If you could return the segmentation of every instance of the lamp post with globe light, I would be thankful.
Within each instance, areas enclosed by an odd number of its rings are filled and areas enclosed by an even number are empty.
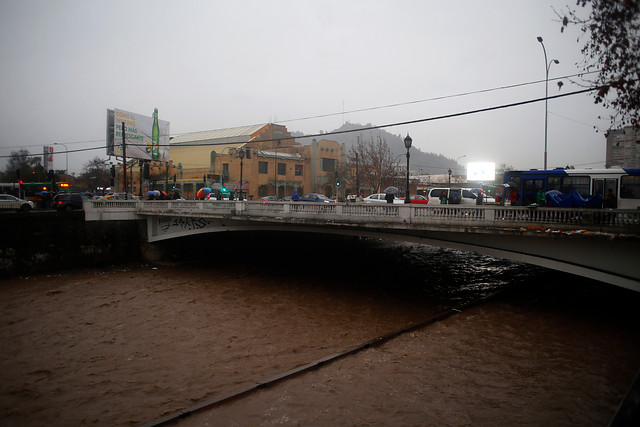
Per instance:
[[[406,194],[404,203],[406,204],[410,204],[411,203],[410,199],[409,182],[409,167],[410,153],[409,151],[411,147],[412,143],[412,138],[411,138],[408,133],[404,140],[404,143],[407,150],[406,156],[407,160],[407,164],[406,187]]]

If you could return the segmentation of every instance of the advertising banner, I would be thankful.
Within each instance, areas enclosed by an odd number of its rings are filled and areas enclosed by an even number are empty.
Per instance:
[[[155,109],[152,117],[116,109],[107,111],[107,155],[123,157],[122,136],[124,122],[124,130],[126,149],[126,157],[138,159],[165,162],[169,160],[169,154],[170,122],[158,119],[157,109]]]
[[[48,170],[54,169],[53,160],[54,151],[54,147],[50,146],[44,146],[44,150],[43,157],[44,160],[43,165],[45,171],[50,171]]]
[[[467,165],[467,181],[473,182],[490,181],[495,180],[495,163],[491,162],[469,162]]]

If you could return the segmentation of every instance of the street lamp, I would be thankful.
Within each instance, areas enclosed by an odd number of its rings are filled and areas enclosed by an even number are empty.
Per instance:
[[[242,195],[243,187],[243,160],[245,156],[245,152],[244,148],[241,148],[238,153],[238,154],[240,158],[240,187],[238,200],[241,201],[243,200],[243,193]]]
[[[545,129],[544,152],[544,170],[547,170],[547,139],[548,117],[548,87],[549,73],[550,67],[552,63],[559,64],[559,60],[555,59],[548,61],[545,47],[543,41],[542,37],[538,36],[537,39],[541,45],[543,49],[545,61],[546,72],[545,85],[546,85],[545,92]]]
[[[407,167],[406,188],[406,194],[404,203],[406,204],[410,204],[411,203],[410,199],[409,184],[409,165],[410,153],[409,151],[411,147],[412,143],[412,138],[411,138],[408,133],[404,140],[404,143],[407,150],[406,156],[407,158]]]
[[[450,169],[448,169],[448,184],[449,182],[448,186],[450,190],[451,187],[451,178],[452,170]]]
[[[57,142],[53,144],[56,145],[62,145],[65,147],[66,155],[66,165],[65,174],[68,175],[68,149],[66,145],[67,144],[61,143],[57,143]]]

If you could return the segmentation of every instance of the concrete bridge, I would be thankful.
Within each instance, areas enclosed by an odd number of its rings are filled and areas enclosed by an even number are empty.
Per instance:
[[[147,219],[147,241],[151,243],[195,234],[255,230],[269,230],[348,235],[407,241],[479,253],[496,257],[528,263],[575,274],[634,290],[640,292],[640,210],[574,209],[452,205],[432,206],[352,203],[344,204],[317,204],[297,202],[211,201],[178,200],[174,201],[115,201],[85,200],[85,221],[97,221]]]

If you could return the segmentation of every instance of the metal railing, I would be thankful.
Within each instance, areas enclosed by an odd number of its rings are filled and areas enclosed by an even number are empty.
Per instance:
[[[380,204],[348,203],[329,204],[324,203],[288,202],[228,201],[211,201],[177,200],[155,201],[137,200],[117,201],[85,200],[85,209],[88,219],[93,213],[113,211],[131,212],[136,215],[193,216],[201,216],[268,217],[314,218],[345,222],[375,222],[452,225],[465,223],[480,226],[521,226],[529,224],[558,227],[608,227],[627,228],[632,232],[640,232],[640,210],[589,209],[563,208],[536,208],[524,207],[443,205],[435,206]]]

